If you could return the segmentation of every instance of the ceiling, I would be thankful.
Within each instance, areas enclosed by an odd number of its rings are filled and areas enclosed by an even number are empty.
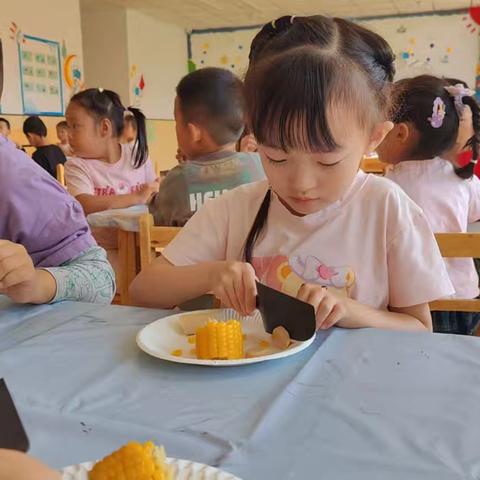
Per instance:
[[[382,16],[405,14],[467,8],[471,5],[472,1],[454,0],[179,0],[175,1],[169,0],[82,0],[82,4],[88,4],[92,7],[99,8],[103,4],[112,4],[137,10],[147,15],[169,23],[174,23],[189,30],[198,29],[245,26],[260,24],[285,14],[293,14],[304,15],[320,13],[336,16],[351,17]],[[476,0],[475,5],[479,4],[480,0]]]

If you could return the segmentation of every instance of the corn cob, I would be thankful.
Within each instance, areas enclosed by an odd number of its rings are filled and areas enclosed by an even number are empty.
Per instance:
[[[163,448],[155,446],[153,442],[147,442],[143,444],[136,442],[130,442],[95,464],[93,468],[89,473],[89,480],[173,480],[173,471],[171,467],[167,465],[165,452]]]
[[[205,326],[199,328],[196,333],[196,350],[197,358],[202,359],[219,359],[224,360],[239,359],[244,357],[243,337],[240,322],[236,320],[230,320],[226,322],[220,322],[213,320],[209,320]]]

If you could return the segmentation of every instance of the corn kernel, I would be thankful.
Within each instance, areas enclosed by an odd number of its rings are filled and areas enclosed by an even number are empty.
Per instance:
[[[243,358],[244,354],[243,340],[240,321],[234,320],[230,320],[226,322],[220,322],[213,320],[209,320],[207,324],[197,330],[196,337],[196,346],[197,358],[202,359],[216,359],[227,360]]]
[[[171,352],[171,355],[179,357],[182,356],[183,352],[181,349],[176,349]]]
[[[195,344],[196,340],[196,336],[194,335],[189,335],[188,338],[188,343],[191,344]]]

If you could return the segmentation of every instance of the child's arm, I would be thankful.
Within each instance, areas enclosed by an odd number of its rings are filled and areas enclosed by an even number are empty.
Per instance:
[[[75,197],[81,203],[86,215],[97,212],[112,209],[126,208],[132,206],[142,204],[148,204],[152,196],[158,191],[160,183],[158,179],[153,182],[142,185],[138,191],[129,194],[111,195],[100,196],[88,194],[80,194]]]
[[[312,284],[304,284],[299,291],[297,297],[301,300],[313,305],[316,311],[317,329],[327,329],[335,325],[345,328],[360,328],[369,327],[398,330],[425,330],[432,331],[432,323],[428,303],[401,308],[391,308],[387,311],[374,308],[349,298],[337,296],[327,288]]]
[[[189,266],[174,266],[165,257],[160,257],[140,273],[132,283],[130,287],[131,300],[136,304],[149,307],[172,308],[186,301],[200,296],[207,293],[213,293],[225,306],[230,307],[245,315],[251,314],[255,308],[256,289],[254,268],[250,265],[242,262],[217,261],[207,262]]]
[[[69,261],[58,267],[50,267],[45,269],[55,278],[56,286],[56,292],[51,302],[67,301],[80,301],[101,304],[107,304],[111,303],[116,289],[114,272],[107,258],[105,250],[98,246],[91,247],[77,257]]]
[[[14,302],[40,304],[67,300],[82,301],[94,303],[110,303],[115,291],[114,273],[106,258],[104,250],[99,247],[92,247],[76,258],[67,262],[61,266],[45,269],[35,269],[32,260],[23,246],[8,241],[0,240],[0,294],[4,294],[11,298]]]

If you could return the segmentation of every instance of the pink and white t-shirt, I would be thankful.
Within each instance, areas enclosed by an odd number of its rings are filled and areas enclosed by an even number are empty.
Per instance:
[[[118,162],[111,164],[98,160],[85,159],[78,157],[73,157],[69,158],[65,165],[65,174],[67,186],[70,193],[75,197],[81,194],[86,194],[102,196],[107,195],[116,195],[133,193],[140,188],[143,184],[153,182],[156,178],[151,160],[148,158],[144,165],[137,169],[133,168],[134,147],[130,144],[121,144],[121,156]]]
[[[475,176],[469,180],[463,180],[457,176],[451,163],[438,157],[430,160],[400,162],[387,174],[387,178],[397,183],[423,211],[434,233],[453,233],[466,232],[468,224],[480,220],[480,180]],[[445,259],[450,278],[453,284],[458,298],[475,298],[479,295],[478,282],[478,276],[472,259],[460,258]]]
[[[338,290],[363,303],[381,309],[412,306],[449,296],[454,292],[433,234],[421,211],[400,188],[385,179],[359,172],[348,193],[339,201],[316,213],[300,217],[291,214],[273,193],[266,227],[254,249],[252,262],[259,280],[278,290],[295,295],[302,283],[316,283]],[[162,254],[176,266],[196,264],[207,261],[242,260],[245,240],[268,188],[267,182],[263,181],[239,187],[207,203],[197,212]]]

